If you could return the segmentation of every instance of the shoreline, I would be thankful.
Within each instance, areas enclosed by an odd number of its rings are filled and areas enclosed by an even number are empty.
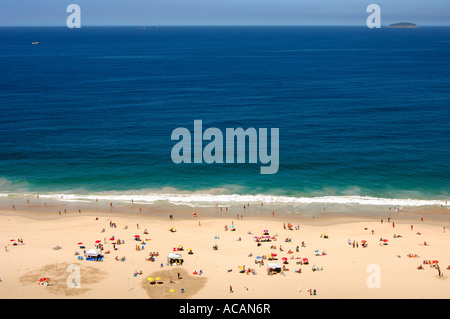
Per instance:
[[[240,208],[225,205],[210,207],[193,207],[185,205],[157,204],[149,205],[141,205],[132,203],[109,207],[106,203],[96,203],[52,202],[48,204],[39,199],[26,204],[10,206],[0,205],[0,216],[20,216],[37,220],[51,220],[63,217],[84,216],[103,216],[108,215],[127,218],[167,220],[171,214],[175,219],[190,220],[195,212],[198,219],[226,219],[235,220],[241,218],[256,220],[281,220],[302,223],[312,225],[316,224],[327,225],[350,223],[356,221],[379,221],[383,219],[393,218],[400,222],[410,223],[424,217],[427,223],[445,226],[450,226],[450,211],[448,206],[436,207],[410,207],[396,210],[384,208],[372,212],[361,206],[361,213],[356,207],[346,210],[333,210],[333,208],[318,210],[313,214],[309,211],[303,212],[275,211],[271,205],[260,206],[255,208],[256,204]]]

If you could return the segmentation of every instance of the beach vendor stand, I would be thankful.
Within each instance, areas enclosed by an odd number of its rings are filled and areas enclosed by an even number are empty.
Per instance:
[[[170,253],[167,258],[167,263],[170,265],[182,265],[184,261],[182,258],[181,254],[175,253]]]

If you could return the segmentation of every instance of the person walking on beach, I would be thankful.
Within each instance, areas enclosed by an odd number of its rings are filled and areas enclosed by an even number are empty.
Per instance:
[[[229,288],[230,293],[234,293],[233,292],[231,284]]]

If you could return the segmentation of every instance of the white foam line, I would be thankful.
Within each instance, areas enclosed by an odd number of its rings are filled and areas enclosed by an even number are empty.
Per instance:
[[[62,201],[95,201],[128,202],[134,201],[136,203],[150,204],[163,201],[178,205],[191,205],[198,206],[204,204],[245,203],[250,203],[293,204],[307,205],[312,204],[331,204],[354,205],[391,206],[409,207],[432,206],[447,206],[445,200],[431,200],[407,198],[406,199],[388,198],[379,198],[367,196],[332,196],[310,197],[281,196],[260,194],[256,195],[226,194],[216,195],[194,192],[196,193],[160,193],[138,194],[128,194],[124,195],[114,193],[90,194],[43,194],[38,197]],[[27,197],[36,197],[36,194],[14,194],[15,195]],[[13,194],[0,194],[1,198]]]

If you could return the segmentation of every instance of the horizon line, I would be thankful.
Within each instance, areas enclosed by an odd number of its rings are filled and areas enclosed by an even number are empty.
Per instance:
[[[162,25],[158,24],[134,24],[114,25],[110,24],[98,25],[88,24],[83,26],[80,28],[87,27],[163,27],[228,27],[368,27],[364,24],[361,25],[357,24],[341,24],[331,25],[310,24],[306,25],[286,24],[222,24],[218,25],[208,24],[179,24],[181,25],[173,24]],[[0,25],[0,27],[62,27],[67,28],[67,25]],[[450,27],[450,25],[417,25],[417,27]],[[380,27],[386,27],[391,24],[387,24]]]

